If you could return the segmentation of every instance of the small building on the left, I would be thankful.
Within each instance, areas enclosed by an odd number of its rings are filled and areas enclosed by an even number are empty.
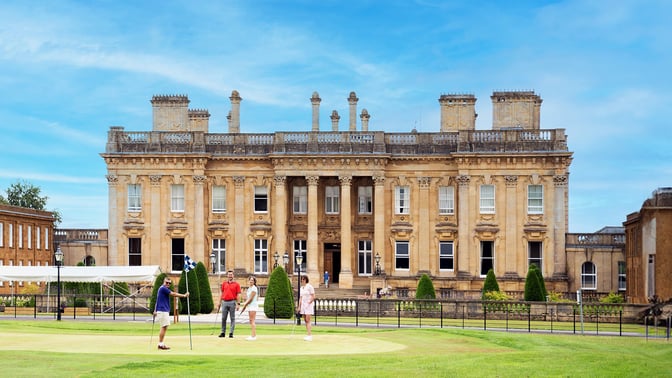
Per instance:
[[[19,266],[45,266],[54,265],[54,214],[51,212],[22,207],[0,204],[0,265]],[[20,292],[21,288],[30,283],[24,282],[6,282],[0,281],[0,295]],[[40,282],[33,283],[41,287],[46,283]]]

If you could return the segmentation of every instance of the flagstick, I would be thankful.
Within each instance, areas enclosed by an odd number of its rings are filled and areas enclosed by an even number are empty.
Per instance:
[[[187,298],[188,318],[189,329],[190,343],[190,350],[193,350],[192,341],[192,334],[190,318],[190,301],[188,296]],[[189,292],[188,285],[188,271],[185,271],[186,288],[186,292]]]

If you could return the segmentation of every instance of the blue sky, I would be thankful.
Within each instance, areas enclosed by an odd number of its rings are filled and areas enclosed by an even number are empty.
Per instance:
[[[320,120],[323,129],[330,127],[329,113],[334,109],[347,119],[349,91],[355,91],[359,98],[358,109],[366,108],[371,115],[369,130],[438,132],[439,128],[439,95],[447,93],[469,93],[477,96],[477,129],[491,129],[491,93],[496,90],[533,90],[542,97],[541,128],[566,128],[570,150],[574,152],[569,181],[569,232],[594,232],[606,225],[619,226],[657,187],[672,186],[672,31],[670,1],[413,1],[156,1],[35,1],[3,0],[0,7],[0,191],[20,179],[40,187],[49,198],[47,207],[62,212],[64,228],[108,228],[106,166],[99,154],[104,151],[108,127],[118,124],[131,131],[151,130],[151,96],[158,94],[187,94],[191,101],[190,107],[210,110],[210,132],[226,132],[231,90],[241,92],[241,132],[308,131],[311,127],[310,95],[316,90],[322,98]]]

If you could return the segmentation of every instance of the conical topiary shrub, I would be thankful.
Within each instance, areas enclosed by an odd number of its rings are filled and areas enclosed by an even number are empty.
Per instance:
[[[195,269],[198,282],[199,291],[200,313],[207,314],[211,313],[214,309],[214,303],[206,266],[202,262],[198,262]]]
[[[187,288],[186,286],[188,278],[188,290],[190,294],[188,298],[180,298],[180,314],[198,314],[200,311],[200,303],[199,284],[195,269],[191,269],[187,274],[183,269],[180,281],[178,285],[178,293],[187,293]],[[187,307],[187,299],[189,303]]]
[[[539,285],[541,290],[543,300],[545,301],[548,295],[547,289],[546,288],[544,279],[540,269],[536,265],[532,265],[536,269],[534,269],[536,274],[539,281]]]
[[[269,318],[290,319],[294,316],[294,302],[292,294],[292,290],[289,279],[283,267],[279,266],[273,270],[269,279],[264,299],[264,315]]]
[[[527,274],[525,283],[524,298],[525,301],[545,301],[545,296],[544,296],[539,282],[539,278],[535,265],[530,265],[530,267]]]
[[[499,292],[500,290],[495,274],[493,269],[492,268],[488,270],[484,283],[483,291],[482,293],[482,297],[485,297],[486,293],[491,292]]]
[[[435,299],[436,297],[435,290],[432,282],[430,278],[427,274],[423,274],[420,279],[416,291],[416,299]]]

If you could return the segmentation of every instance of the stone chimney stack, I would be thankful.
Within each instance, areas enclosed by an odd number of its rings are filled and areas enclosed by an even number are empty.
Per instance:
[[[312,131],[316,132],[319,131],[319,108],[321,100],[319,96],[318,92],[314,91],[312,95],[310,101],[311,99],[312,109]]]
[[[189,131],[189,126],[188,105],[190,101],[186,95],[156,95],[152,97],[151,102],[153,110],[153,131]]]
[[[368,131],[368,125],[370,117],[370,116],[367,110],[365,109],[363,109],[361,114],[360,115],[361,123],[362,127],[362,131]]]
[[[540,129],[540,110],[542,99],[532,91],[495,91],[491,97],[493,106],[493,130],[510,129]]]
[[[441,117],[440,124],[441,132],[445,132],[465,130],[474,130],[476,118],[475,107],[476,97],[472,94],[452,94],[448,95],[441,95],[439,99],[441,110]]]
[[[209,132],[209,120],[210,114],[207,109],[188,109],[189,121],[190,125],[189,127],[190,131],[197,131],[207,133]]]
[[[242,100],[237,90],[233,90],[231,96],[229,97],[231,102],[231,108],[229,128],[229,133],[240,133],[240,104]]]
[[[332,131],[338,131],[339,125],[340,116],[339,116],[337,111],[335,110],[333,110],[331,115],[330,117],[332,121]]]
[[[349,131],[356,131],[356,116],[357,108],[356,108],[358,100],[354,91],[352,91],[349,95],[348,100],[347,98],[349,105]]]

